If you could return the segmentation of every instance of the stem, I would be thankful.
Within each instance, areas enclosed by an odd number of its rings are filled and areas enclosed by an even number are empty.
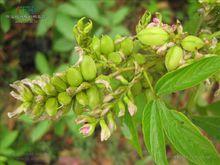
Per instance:
[[[152,93],[156,93],[155,92],[153,88],[147,73],[145,70],[143,73],[145,78],[146,78],[148,85],[149,85],[152,92]]]

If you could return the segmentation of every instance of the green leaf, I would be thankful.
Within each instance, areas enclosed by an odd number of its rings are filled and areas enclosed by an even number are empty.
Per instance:
[[[65,128],[65,122],[63,120],[59,120],[61,121],[56,122],[54,126],[54,130],[56,135],[59,136],[63,136]]]
[[[127,127],[130,133],[127,133],[131,136],[127,137],[140,156],[142,157],[142,151],[141,146],[139,142],[138,135],[138,130],[132,118],[128,112],[127,110],[124,117],[124,123]]]
[[[157,94],[168,94],[179,90],[183,90],[187,88],[192,87],[199,84],[202,80],[203,81],[219,70],[220,70],[220,56],[214,56],[210,57],[204,58],[185,67],[168,73],[158,80],[155,87]]]
[[[160,108],[160,114],[163,128],[164,128],[166,135],[170,142],[178,152],[186,158],[193,163],[201,165],[214,165],[219,163],[220,159],[217,152],[212,144],[206,137],[202,135],[198,128],[185,116],[181,113],[173,110],[169,110],[165,105],[163,102],[158,102],[158,108]]]
[[[129,8],[125,7],[123,7],[121,8],[115,12],[113,13],[112,14],[112,21],[113,25],[116,25],[122,22],[128,14],[129,12]]]
[[[99,18],[99,12],[98,7],[96,1],[86,0],[76,0],[78,1],[72,0],[76,7],[82,12],[83,12],[84,16],[90,17],[91,18],[95,20],[96,22]]]
[[[152,101],[146,105],[143,113],[142,124],[142,129],[144,137],[144,141],[147,148],[150,153],[153,157],[157,165],[166,165],[168,164],[166,156],[165,142],[163,130],[162,128],[160,116],[158,107],[157,106],[156,101]]]
[[[76,7],[69,3],[63,3],[58,7],[58,11],[63,13],[64,14],[74,17],[82,17],[84,14],[80,9]]]
[[[37,29],[36,35],[39,36],[43,36],[49,29],[50,28],[53,26],[55,19],[56,14],[56,10],[53,8],[47,8],[42,14],[42,18],[40,20],[38,24]]]
[[[18,135],[18,131],[10,131],[6,133],[5,133],[1,139],[0,142],[0,148],[6,148],[13,144],[15,141]]]
[[[73,33],[72,31],[74,26],[74,22],[72,18],[71,20],[71,17],[67,15],[60,13],[59,12],[56,18],[56,23],[55,21],[56,28],[65,38],[71,41],[74,39]]]
[[[208,134],[216,139],[220,140],[220,117],[216,117],[200,116],[193,116],[192,119],[193,122],[198,126],[208,133]]]
[[[52,72],[50,68],[49,64],[45,56],[45,55],[40,52],[37,52],[36,56],[35,57],[35,66],[38,71],[42,74],[49,74],[49,76]]]
[[[35,142],[41,139],[41,138],[49,129],[52,123],[50,122],[52,121],[45,121],[47,120],[43,121],[36,125],[32,131],[31,130],[30,138],[32,142]]]
[[[65,52],[69,51],[73,49],[73,42],[68,40],[64,38],[60,38],[60,39],[54,41],[53,46],[53,50],[57,51],[58,52]]]
[[[9,28],[10,30],[11,23],[9,19],[10,18],[5,17],[8,15],[6,13],[2,13],[4,14],[1,14],[1,28],[4,33],[8,32]]]

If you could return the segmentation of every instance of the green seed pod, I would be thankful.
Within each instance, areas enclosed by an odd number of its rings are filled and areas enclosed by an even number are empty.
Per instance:
[[[42,103],[38,103],[34,104],[34,105],[32,109],[32,113],[31,113],[34,119],[35,118],[36,118],[40,116],[44,111],[44,109]]]
[[[77,99],[78,103],[84,106],[88,105],[88,98],[86,94],[84,93],[86,92],[79,92],[76,96],[76,101]]]
[[[92,49],[99,58],[100,55],[100,39],[98,37],[94,36],[92,41],[91,46]]]
[[[80,65],[81,72],[84,79],[88,81],[90,81],[94,79],[96,77],[97,71],[96,65],[94,61],[90,56],[87,55],[83,57],[83,60],[81,64]]]
[[[146,60],[145,56],[139,53],[137,53],[133,56],[134,58],[134,59],[139,65],[143,65],[146,61]]]
[[[39,85],[35,84],[33,84],[33,86],[31,88],[34,94],[39,95],[45,95],[45,93],[41,88]]]
[[[88,104],[91,109],[93,109],[97,107],[100,103],[100,96],[99,91],[96,86],[93,86],[87,90],[86,93],[88,97]]]
[[[51,83],[47,83],[43,88],[44,92],[48,95],[50,96],[54,96],[58,93],[57,92],[55,88]]]
[[[66,90],[67,86],[65,82],[60,78],[57,76],[53,76],[51,79],[52,86],[53,84],[54,86],[58,92],[62,92]]]
[[[125,39],[121,42],[120,49],[125,55],[130,55],[132,53],[133,49],[134,46],[133,41],[131,38],[127,38]]]
[[[108,36],[107,35],[103,35],[101,39],[101,46],[100,44],[101,48],[101,54],[102,52],[105,56],[106,55],[114,51],[114,43],[112,39]]]
[[[113,52],[109,54],[108,55],[108,60],[109,60],[116,64],[120,64],[122,61],[122,59],[119,53],[120,52]]]
[[[58,105],[59,107],[57,99],[53,97],[49,98],[48,98],[45,104],[45,110],[49,116],[53,116],[56,115],[56,114],[58,110]]]
[[[174,46],[170,48],[167,53],[165,59],[165,65],[168,71],[175,70],[179,65],[180,67],[181,60],[182,62],[183,55],[183,51],[181,47],[178,46]]]
[[[72,99],[67,93],[68,92],[62,92],[58,94],[58,100],[61,105],[66,105],[70,104]]]
[[[21,97],[22,95],[23,101],[29,102],[27,101],[32,101],[33,97],[33,94],[29,88],[24,85],[23,84],[23,90],[19,92],[21,92]]]
[[[184,49],[188,51],[194,51],[203,47],[204,46],[204,42],[199,38],[195,36],[190,35],[186,37],[182,40],[181,44]]]
[[[69,68],[67,71],[66,75],[68,84],[71,86],[76,86],[76,87],[80,85],[83,81],[82,75],[81,75],[80,71],[76,70],[78,69],[73,68]]]
[[[122,38],[122,36],[118,34],[115,36],[114,42],[115,46],[115,50],[119,51],[120,47],[120,42],[117,41],[120,41]]]
[[[137,34],[137,38],[145,45],[156,46],[158,45],[162,45],[166,43],[169,38],[169,36],[167,32],[161,28],[159,27],[150,27],[148,28],[147,28],[141,31]]]

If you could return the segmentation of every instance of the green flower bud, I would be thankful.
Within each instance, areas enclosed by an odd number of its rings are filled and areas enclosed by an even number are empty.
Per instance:
[[[58,110],[58,105],[59,107],[57,99],[53,97],[49,98],[48,98],[45,104],[45,110],[49,116],[53,116],[56,115],[56,114]]]
[[[70,104],[72,99],[67,93],[68,92],[62,92],[58,94],[58,100],[61,105],[66,105]]]
[[[53,76],[51,79],[52,86],[53,84],[54,86],[58,92],[62,92],[66,90],[67,86],[65,82],[60,78],[57,76]]]
[[[134,59],[139,65],[143,65],[146,61],[146,60],[145,56],[139,53],[137,53],[133,56],[134,58]]]
[[[31,103],[29,102],[25,102],[21,104],[15,111],[11,112],[8,113],[8,117],[11,118],[20,114],[27,111],[31,106]]]
[[[179,65],[180,67],[180,64],[183,58],[183,51],[181,47],[177,46],[174,46],[170,48],[167,53],[165,59],[165,65],[168,71],[175,70]]]
[[[115,78],[118,80],[124,85],[128,85],[130,83],[121,75],[119,75]]]
[[[80,129],[80,132],[83,136],[87,137],[93,134],[93,133],[95,129],[96,124],[94,123],[86,123],[88,124],[84,124]]]
[[[120,64],[122,61],[122,59],[119,52],[113,52],[109,54],[108,55],[108,60],[111,61],[116,64]]]
[[[137,112],[137,108],[135,104],[134,104],[126,95],[123,99],[126,104],[127,104],[128,110],[131,116],[132,116]]]
[[[133,40],[131,38],[127,38],[125,39],[121,42],[120,49],[125,55],[130,55],[132,53],[134,45],[133,44]]]
[[[100,120],[101,134],[101,141],[106,141],[111,135],[111,133],[104,119],[102,119]]]
[[[66,75],[67,81],[70,86],[76,86],[76,87],[80,85],[83,81],[82,75],[81,75],[80,71],[76,70],[78,69],[73,68],[69,68],[67,71]]]
[[[43,85],[43,90],[47,95],[51,96],[55,96],[57,93],[57,92],[54,86],[50,83],[46,83],[44,87]]]
[[[59,77],[61,79],[66,83],[67,83],[67,81],[66,72],[61,72],[54,74]]]
[[[116,125],[115,121],[113,117],[113,115],[111,112],[107,114],[108,126],[109,129],[111,133],[116,130]]]
[[[106,55],[114,51],[114,43],[112,39],[108,36],[107,35],[103,35],[101,39],[101,54],[102,52],[105,56]]]
[[[94,61],[90,56],[87,55],[83,57],[83,61],[81,62],[80,67],[82,75],[85,80],[90,81],[94,79],[96,77],[97,71],[96,65]]]
[[[126,111],[124,103],[122,101],[118,101],[117,105],[118,105],[119,110],[118,115],[118,117],[121,117],[125,115],[125,109]]]
[[[203,47],[204,46],[204,42],[199,38],[195,36],[190,35],[186,37],[182,40],[181,44],[184,49],[188,51],[194,51],[199,49]]]
[[[86,92],[79,92],[78,94],[77,92],[76,99],[78,102],[80,104],[84,106],[88,105],[88,98],[86,94],[84,93]]]
[[[168,33],[166,31],[159,27],[151,27],[147,28],[141,31],[137,34],[137,38],[145,45],[155,46],[160,45],[162,45],[166,43],[169,37]]]
[[[100,103],[100,96],[99,91],[96,86],[93,86],[87,90],[86,93],[88,97],[88,104],[91,109],[93,109],[97,107]]]

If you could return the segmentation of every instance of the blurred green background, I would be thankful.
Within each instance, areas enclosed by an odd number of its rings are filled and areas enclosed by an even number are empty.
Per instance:
[[[153,164],[151,157],[140,158],[123,136],[119,128],[109,141],[101,143],[97,132],[93,137],[84,139],[78,132],[79,127],[74,124],[74,114],[69,114],[58,121],[44,121],[36,123],[24,115],[17,119],[8,119],[7,112],[15,110],[17,104],[14,99],[9,96],[10,89],[9,84],[16,80],[40,74],[51,74],[62,70],[75,63],[76,59],[74,50],[75,44],[74,37],[72,31],[74,25],[78,19],[85,16],[92,19],[94,27],[93,33],[98,36],[102,34],[108,34],[113,37],[117,34],[125,35],[134,34],[136,24],[143,13],[147,10],[153,13],[160,12],[163,16],[163,21],[169,24],[175,23],[177,18],[183,22],[184,29],[190,33],[196,33],[195,25],[199,17],[197,11],[200,6],[198,2],[194,0],[172,0],[168,1],[148,0],[16,0],[11,1],[5,0],[0,0],[0,12],[1,16],[0,35],[0,114],[0,164],[58,164],[67,165],[72,164],[76,165],[81,164],[103,164],[107,165],[116,164]],[[168,154],[171,164],[179,163],[184,164],[184,160],[175,158]]]

